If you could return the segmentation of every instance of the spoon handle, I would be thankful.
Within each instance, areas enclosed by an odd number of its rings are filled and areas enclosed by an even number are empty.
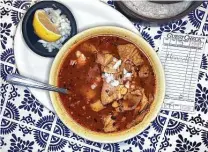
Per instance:
[[[12,84],[17,85],[28,87],[41,89],[46,90],[58,92],[66,94],[68,93],[68,90],[63,88],[59,88],[55,86],[49,85],[50,84],[40,82],[26,77],[16,74],[10,74],[12,75],[8,75],[6,79],[6,81]]]

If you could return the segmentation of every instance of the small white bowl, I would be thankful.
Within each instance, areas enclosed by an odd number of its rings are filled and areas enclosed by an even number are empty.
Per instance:
[[[137,135],[147,128],[150,124],[156,117],[159,112],[163,102],[165,94],[165,77],[163,68],[159,59],[156,53],[153,49],[143,38],[128,30],[122,28],[109,26],[104,26],[100,27],[97,27],[89,29],[78,34],[69,40],[65,44],[61,49],[55,58],[52,65],[50,73],[49,82],[52,86],[53,85],[57,86],[58,82],[58,76],[61,65],[65,58],[70,52],[71,48],[77,43],[86,39],[96,36],[102,35],[106,35],[117,36],[131,42],[137,46],[148,58],[153,68],[155,74],[156,80],[156,89],[154,101],[150,107],[150,110],[141,123],[129,129],[117,132],[109,133],[101,133],[90,130],[84,127],[79,124],[70,116],[62,103],[58,93],[54,92],[50,92],[50,96],[52,101],[53,106],[58,116],[68,128],[72,130],[75,133],[82,137],[92,141],[106,143],[113,143],[123,141],[131,138]]]

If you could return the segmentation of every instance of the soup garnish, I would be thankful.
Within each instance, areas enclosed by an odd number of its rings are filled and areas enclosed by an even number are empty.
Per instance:
[[[155,76],[151,65],[148,59],[142,51],[132,43],[119,37],[111,36],[98,36],[83,41],[74,46],[70,51],[64,60],[59,71],[58,86],[66,88],[70,90],[69,95],[59,94],[62,102],[67,111],[76,122],[85,127],[91,130],[99,132],[106,132],[104,133],[120,131],[130,128],[141,122],[149,111],[150,106],[154,99],[155,87]]]

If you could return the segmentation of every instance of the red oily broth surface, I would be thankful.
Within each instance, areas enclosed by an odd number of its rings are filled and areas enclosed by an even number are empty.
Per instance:
[[[63,94],[59,94],[61,101],[68,112],[76,122],[85,127],[91,130],[99,132],[104,132],[103,129],[104,126],[103,121],[103,116],[110,114],[114,111],[112,104],[108,104],[102,111],[96,112],[91,109],[90,104],[101,98],[102,80],[98,85],[93,91],[94,97],[91,99],[86,98],[85,93],[91,92],[93,90],[90,88],[91,84],[91,80],[95,80],[97,76],[101,77],[100,66],[96,62],[96,53],[89,50],[84,47],[83,48],[83,44],[93,44],[97,50],[104,53],[107,51],[115,57],[120,59],[119,55],[117,51],[117,46],[120,45],[132,43],[121,38],[114,36],[97,36],[80,42],[73,47],[68,54],[64,59],[60,68],[58,78],[58,86],[69,89],[70,91],[69,95]],[[144,63],[150,67],[150,71],[151,75],[144,81],[139,78],[136,78],[136,85],[141,86],[145,91],[145,95],[150,93],[154,95],[155,91],[155,76],[151,65],[147,57],[138,49],[141,56],[144,61]],[[126,129],[126,125],[135,119],[135,116],[133,115],[133,111],[125,111],[117,114],[116,121],[119,127],[118,130],[119,131]],[[70,60],[76,60],[77,58],[75,54],[78,50],[83,53],[86,57],[86,64],[83,66],[70,65]],[[100,67],[92,74],[94,75],[89,75],[89,70],[95,66]],[[126,117],[125,121],[121,121],[122,117]]]

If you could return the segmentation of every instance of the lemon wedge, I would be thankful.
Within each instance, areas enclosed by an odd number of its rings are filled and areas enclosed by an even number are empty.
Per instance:
[[[50,42],[52,42],[56,41],[61,38],[61,36],[56,25],[53,24],[44,10],[37,10],[35,13],[33,20],[33,26],[34,30],[38,37],[39,37],[43,40]]]

